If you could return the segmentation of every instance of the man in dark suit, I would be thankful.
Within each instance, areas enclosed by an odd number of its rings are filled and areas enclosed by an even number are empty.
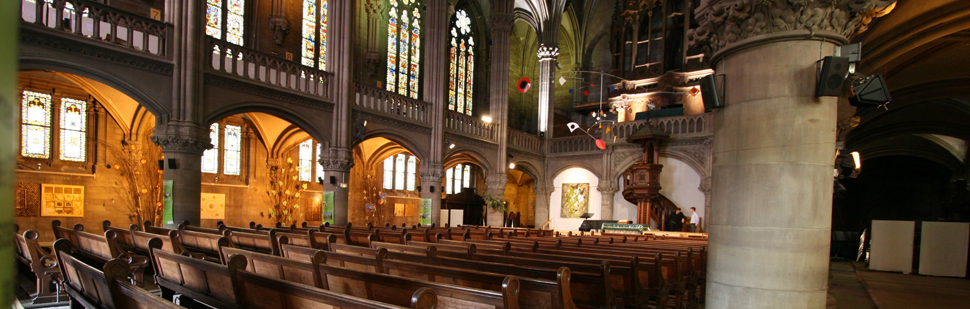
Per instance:
[[[668,231],[681,231],[686,220],[686,216],[685,216],[678,207],[675,214],[671,216],[668,224]]]

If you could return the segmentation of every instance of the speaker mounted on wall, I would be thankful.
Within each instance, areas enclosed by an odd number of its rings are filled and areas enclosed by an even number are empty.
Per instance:
[[[891,97],[883,76],[880,74],[876,74],[860,80],[859,84],[853,87],[854,96],[850,96],[849,99],[850,105],[858,107],[871,106],[882,106],[889,103],[891,101]]]
[[[702,99],[706,110],[710,110],[716,108],[724,107],[723,96],[720,90],[723,90],[724,81],[723,74],[720,75],[720,83],[718,79],[718,74],[711,74],[701,78],[699,82],[700,84]]]
[[[849,57],[825,56],[819,65],[820,69],[818,75],[816,87],[816,96],[842,96],[842,85],[848,72],[849,64]]]

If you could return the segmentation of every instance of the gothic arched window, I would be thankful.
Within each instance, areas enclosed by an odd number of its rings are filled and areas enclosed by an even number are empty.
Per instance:
[[[224,162],[224,166],[223,173],[226,175],[232,175],[236,176],[240,175],[241,163],[242,127],[234,125],[225,125],[224,154],[223,158]]]
[[[388,25],[387,65],[386,90],[417,99],[418,97],[420,73],[420,41],[421,17],[419,0],[389,0],[390,5]]]
[[[383,161],[383,188],[389,190],[399,190],[414,191],[416,186],[417,157],[403,154],[391,155]]]
[[[52,95],[24,90],[22,100],[22,116],[21,120],[22,124],[21,139],[21,155],[25,157],[47,159],[50,155],[51,123],[51,96]]]
[[[210,125],[210,137],[213,148],[211,149],[205,150],[203,154],[201,168],[203,173],[218,173],[219,150],[219,141],[220,137],[219,132],[220,128],[219,123],[214,123]]]
[[[240,46],[244,45],[244,32],[245,0],[207,0],[206,13],[206,34],[220,40],[224,37],[226,41]]]
[[[312,181],[313,165],[313,140],[307,140],[299,145],[299,181]]]
[[[462,188],[470,188],[471,182],[471,172],[472,166],[465,164],[457,164],[457,165],[446,170],[446,184],[445,186],[446,194],[457,194],[462,192]]]
[[[87,101],[67,98],[62,98],[60,112],[60,145],[59,149],[60,153],[60,160],[78,162],[84,162],[86,159],[86,145],[87,131],[86,121]]]
[[[326,70],[327,56],[327,44],[328,0],[303,0],[302,35],[302,64],[311,67],[315,67],[321,70]]]
[[[469,115],[472,115],[474,68],[474,41],[472,36],[471,21],[465,10],[458,10],[452,20],[450,48],[449,106],[449,110],[455,111]]]

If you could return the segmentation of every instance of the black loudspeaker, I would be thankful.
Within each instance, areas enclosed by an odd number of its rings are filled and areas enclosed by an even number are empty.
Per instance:
[[[434,186],[430,186],[429,189],[431,193],[434,193]]]
[[[416,190],[417,192],[421,192],[421,186],[416,186]]]
[[[168,168],[171,169],[178,169],[178,167],[177,160],[173,158],[168,158],[170,159],[167,159]]]
[[[337,183],[336,178],[335,176],[329,176],[329,180],[330,184],[332,184],[333,185]]]
[[[724,106],[719,94],[716,76],[716,74],[712,74],[702,77],[700,80],[701,93],[703,102],[705,107],[705,110],[709,110],[715,108],[719,108]]]
[[[881,73],[865,78],[860,85],[852,87],[855,93],[855,97],[849,97],[849,101],[852,106],[878,106],[889,103],[891,101],[891,97],[884,79]]]
[[[816,96],[838,96],[842,95],[842,85],[848,71],[849,63],[849,58],[845,57],[825,56],[821,64],[821,69],[817,81]]]
[[[161,159],[157,161],[159,170],[164,170],[165,161],[162,159]],[[110,170],[110,166],[109,164],[109,168]]]

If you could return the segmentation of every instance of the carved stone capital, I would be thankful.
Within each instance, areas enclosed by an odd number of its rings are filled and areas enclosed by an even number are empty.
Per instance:
[[[712,177],[708,176],[702,179],[698,188],[701,191],[706,195],[710,195],[712,188]]]
[[[551,185],[542,184],[538,182],[536,182],[536,184],[533,190],[536,195],[540,195],[548,197],[549,195],[553,193],[555,188]]]
[[[555,60],[559,55],[559,51],[558,47],[541,45],[538,49],[537,55],[538,55],[540,61],[547,60]]]
[[[177,152],[195,154],[201,156],[205,150],[213,148],[213,146],[207,137],[204,141],[193,137],[180,136],[174,135],[166,135],[162,136],[154,135],[149,138],[154,144],[162,148],[162,152]]]
[[[274,42],[276,45],[281,46],[283,45],[285,38],[289,33],[290,29],[290,24],[289,20],[282,16],[277,15],[269,17],[269,29],[273,32]]]
[[[689,43],[703,48],[707,54],[714,55],[730,44],[758,36],[800,30],[815,35],[832,38],[840,38],[845,41],[867,30],[869,24],[873,19],[889,13],[895,6],[896,0],[862,0],[840,1],[830,0],[822,1],[800,0],[711,0],[695,11],[696,20],[699,26],[687,32]]]
[[[598,185],[597,190],[604,193],[616,193],[619,189],[619,187],[617,181],[609,179],[601,179]]]
[[[444,175],[443,168],[442,164],[438,163],[429,163],[425,164],[422,164],[420,175],[422,183],[428,183],[435,184],[439,184]]]
[[[504,174],[496,175],[498,174],[490,174],[486,179],[486,185],[488,189],[489,193],[493,194],[504,193],[507,183],[507,176]]]
[[[383,6],[384,0],[370,0],[365,3],[364,8],[366,12],[370,18],[376,18],[383,15],[384,11],[384,4]]]
[[[511,14],[497,13],[493,13],[490,24],[490,30],[493,36],[500,35],[508,36],[514,23],[514,16]]]
[[[349,172],[354,165],[351,150],[340,148],[330,148],[328,151],[328,155],[319,159],[319,162],[322,166],[324,171],[343,172]]]

